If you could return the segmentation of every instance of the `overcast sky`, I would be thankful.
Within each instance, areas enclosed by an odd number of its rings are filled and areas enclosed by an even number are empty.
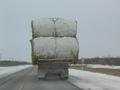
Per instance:
[[[75,18],[78,22],[78,39],[80,43],[80,57],[84,57],[111,56],[120,56],[120,0],[0,0],[0,53],[2,53],[2,57],[5,58],[15,58],[19,60],[25,60],[30,61],[31,52],[31,48],[29,40],[31,39],[31,26],[30,24],[32,19],[34,19],[44,17],[56,17],[71,18]]]

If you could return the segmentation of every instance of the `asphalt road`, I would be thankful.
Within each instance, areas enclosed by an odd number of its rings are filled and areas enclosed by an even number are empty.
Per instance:
[[[65,80],[61,80],[57,77],[54,79],[50,77],[49,77],[45,80],[38,80],[37,75],[37,69],[35,67],[32,67],[28,68],[24,70],[20,71],[6,77],[0,79],[0,90],[82,90],[80,89],[69,82],[70,81]]]

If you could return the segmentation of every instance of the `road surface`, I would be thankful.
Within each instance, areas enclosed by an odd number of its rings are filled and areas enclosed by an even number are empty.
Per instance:
[[[70,81],[61,80],[56,77],[56,79],[52,79],[48,78],[45,80],[38,80],[37,75],[37,71],[35,70],[38,70],[34,67],[29,67],[31,68],[28,68],[24,70],[20,71],[6,77],[0,79],[0,90],[82,90],[80,89],[69,82]]]

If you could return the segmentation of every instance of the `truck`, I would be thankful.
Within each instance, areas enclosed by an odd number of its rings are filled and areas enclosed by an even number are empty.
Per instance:
[[[31,21],[32,33],[32,37],[31,44],[32,50],[31,48],[32,54],[31,53],[32,59],[32,64],[37,66],[38,68],[38,78],[40,79],[44,79],[49,75],[58,75],[61,79],[65,79],[65,80],[69,78],[69,69],[68,71],[69,66],[71,63],[75,63],[78,61],[79,51],[79,44],[76,36],[77,32],[77,21],[73,19],[54,18],[53,18],[39,18],[41,19],[36,19]]]

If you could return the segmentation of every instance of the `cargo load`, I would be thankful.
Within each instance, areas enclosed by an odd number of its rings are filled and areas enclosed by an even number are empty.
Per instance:
[[[77,32],[77,24],[76,20],[71,19],[53,18],[41,18],[43,19],[32,20],[31,24],[32,28],[32,38],[31,42],[32,50],[31,48],[32,54],[32,64],[34,65],[38,65],[38,78],[47,78],[45,77],[49,74],[52,74],[59,75],[61,79],[68,79],[69,75],[69,70],[68,72],[69,64],[71,63],[75,63],[78,61],[79,47],[78,41],[76,36]]]
[[[32,30],[33,38],[42,37],[49,37],[54,36],[54,23],[51,19],[45,18],[41,18],[43,19],[39,19],[32,21],[31,26],[32,24]]]
[[[63,60],[68,59],[66,60],[71,59],[76,59],[74,58],[78,57],[78,51],[79,53],[78,49],[79,51],[78,47],[79,49],[78,43],[76,39],[77,38],[67,37],[61,37],[63,38],[56,37],[58,38],[52,37],[42,37],[38,38],[35,38],[33,42],[34,43],[34,47],[32,48],[34,48],[34,52],[35,56],[41,59],[49,59],[47,60],[51,59],[55,59],[58,60],[65,59]]]
[[[33,41],[34,45],[33,49],[34,47],[34,53],[35,57],[37,57],[41,59],[45,59],[49,58],[47,59],[55,57],[55,38],[53,37],[41,37],[39,38],[35,38]]]
[[[57,38],[56,45],[56,55],[57,53],[56,58],[59,59],[59,58],[62,59],[68,59],[66,60],[70,59],[74,60],[78,58],[79,48],[78,42],[76,38],[68,37],[65,37],[61,38]]]
[[[65,19],[58,18],[54,19],[53,18],[49,18],[45,19],[47,18],[43,18],[41,19],[37,19],[39,20],[32,21],[32,26],[33,32],[32,30],[33,34],[33,38],[42,37],[52,37],[56,36],[61,37],[76,37],[77,31],[77,23],[76,21],[72,19],[67,19],[69,20]]]
[[[70,19],[58,19],[55,24],[57,36],[60,37],[76,37],[77,31],[77,24],[76,20]]]

